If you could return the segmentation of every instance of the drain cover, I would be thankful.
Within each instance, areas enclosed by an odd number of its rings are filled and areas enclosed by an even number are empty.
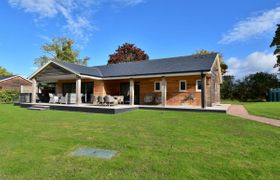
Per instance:
[[[72,156],[82,156],[95,157],[107,159],[110,159],[117,154],[117,151],[113,150],[100,149],[92,148],[80,148],[78,149],[73,152],[72,151]]]

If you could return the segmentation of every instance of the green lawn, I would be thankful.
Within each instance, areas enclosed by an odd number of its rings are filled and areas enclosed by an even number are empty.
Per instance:
[[[0,179],[88,179],[92,178],[101,179],[181,179],[185,178],[202,179],[276,179],[280,177],[280,140],[280,132],[278,128],[222,114],[212,113],[172,112],[141,110],[115,115],[94,114],[56,111],[31,111],[10,105],[0,105]],[[70,152],[79,147],[90,147],[111,149],[119,151],[118,155],[111,160],[81,157],[70,157]]]
[[[245,103],[244,105],[248,111],[250,113],[255,115],[267,117],[271,118],[278,119],[280,120],[280,102],[255,102],[253,103]]]
[[[229,104],[241,104],[245,106],[249,113],[254,115],[266,117],[270,118],[279,119],[280,121],[280,102],[242,102],[234,100],[222,100],[222,103]]]

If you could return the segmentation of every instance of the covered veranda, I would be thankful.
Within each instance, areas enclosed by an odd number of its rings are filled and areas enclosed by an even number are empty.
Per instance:
[[[48,103],[48,101],[38,101],[38,96],[42,91],[40,88],[42,84],[52,84],[54,88],[51,93],[57,95],[61,93],[64,97],[67,92],[73,95],[70,103],[62,103],[66,105],[89,105],[94,106],[92,96],[98,97],[111,96],[125,96],[123,104],[130,105],[145,105],[157,107],[166,107],[171,105],[166,103],[172,96],[170,90],[177,91],[177,88],[173,86],[178,84],[174,80],[174,76],[158,76],[146,77],[141,76],[110,78],[104,78],[96,76],[83,74],[82,69],[78,69],[78,72],[66,67],[54,61],[51,61],[45,65],[29,77],[32,81],[32,96],[30,103],[34,104],[39,103]],[[194,81],[198,78],[202,78],[202,87],[201,92],[195,92],[198,100],[201,106],[194,107],[186,105],[185,108],[205,108],[205,98],[206,74],[200,73],[202,74],[190,75],[185,75]],[[156,94],[160,102],[156,104],[149,104],[145,102],[146,94]],[[156,92],[154,90],[154,82],[159,82],[160,90]],[[169,93],[166,91],[169,85]],[[194,84],[191,89],[195,89]],[[168,85],[168,82],[173,83]],[[86,83],[88,86],[84,87]]]
[[[132,78],[112,79],[104,79],[97,77],[81,74],[65,67],[64,67],[57,63],[52,61],[47,64],[34,73],[30,78],[32,82],[32,88],[31,103],[48,103],[48,101],[41,101],[38,95],[43,94],[41,88],[43,84],[52,85],[53,89],[43,93],[48,94],[53,94],[56,96],[59,94],[63,96],[67,93],[72,95],[70,103],[63,103],[66,104],[74,104],[78,105],[85,104],[91,104],[93,101],[91,96],[98,96],[115,95],[113,96],[124,95],[124,104],[135,105],[135,104],[139,105],[141,104],[139,92],[139,79]],[[161,79],[160,106],[166,106],[167,89],[166,91],[167,83],[163,76]],[[88,86],[83,86],[86,84]]]

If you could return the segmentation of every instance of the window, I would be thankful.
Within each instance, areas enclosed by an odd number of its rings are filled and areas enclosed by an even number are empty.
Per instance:
[[[179,92],[186,92],[187,88],[187,84],[186,80],[180,80],[179,83]]]
[[[200,80],[196,80],[196,91],[201,91],[202,87],[202,81]]]
[[[156,92],[160,92],[161,90],[161,82],[160,81],[156,81],[154,84],[154,91]]]

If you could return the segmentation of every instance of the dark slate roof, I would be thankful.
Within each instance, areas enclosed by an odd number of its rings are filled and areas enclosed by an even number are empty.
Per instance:
[[[14,76],[0,76],[0,80],[3,80],[9,78]]]
[[[85,66],[76,64],[70,63],[59,61],[53,61],[67,68],[80,74],[92,76],[98,77],[102,77],[102,75],[99,69],[98,68],[90,67]]]
[[[216,53],[211,53],[213,54],[201,55],[184,56],[178,57],[168,58],[143,61],[132,62],[116,64],[106,65],[102,66],[88,67],[80,65],[62,62],[56,61],[58,63],[74,71],[83,75],[87,75],[101,77],[118,77],[125,76],[148,75],[162,74],[173,73],[184,73],[193,72],[210,71],[213,64],[217,55]]]
[[[191,56],[187,56],[170,58],[153,60],[146,61],[142,61],[126,63],[117,64],[102,66],[97,67],[101,72],[104,77],[130,76],[137,75],[150,75],[157,74],[176,73],[195,72],[206,71],[210,71],[211,68],[216,57],[216,54],[208,54],[210,55]]]

